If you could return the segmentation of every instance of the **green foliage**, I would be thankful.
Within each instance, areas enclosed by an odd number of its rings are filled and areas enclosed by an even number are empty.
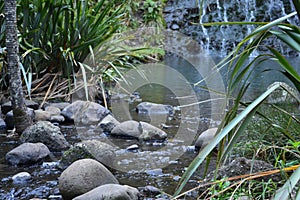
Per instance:
[[[159,22],[159,24],[163,24],[164,22],[164,20],[162,16],[163,7],[162,6],[162,1],[152,0],[147,0],[143,2],[142,10],[143,12],[143,19],[145,24],[149,24],[151,22]]]
[[[281,66],[281,71],[294,85],[299,91],[300,77],[296,70],[296,66],[292,66],[284,56],[276,49],[272,47],[263,47],[269,49],[269,53],[261,54],[254,58],[249,63],[248,61],[253,52],[259,47],[262,47],[262,41],[270,37],[276,38],[282,41],[296,51],[300,52],[300,36],[299,27],[291,24],[283,23],[290,17],[295,16],[298,12],[294,12],[269,23],[257,23],[257,25],[261,25],[241,41],[231,53],[216,66],[221,68],[229,64],[230,73],[229,77],[227,98],[233,102],[228,111],[220,126],[217,134],[213,141],[202,150],[193,161],[183,175],[181,180],[175,193],[174,198],[180,193],[191,176],[205,159],[211,153],[215,146],[219,144],[218,162],[219,166],[224,161],[241,137],[243,137],[249,125],[253,123],[253,117],[257,115],[262,118],[267,125],[262,127],[271,132],[272,138],[278,139],[275,143],[263,144],[264,150],[272,149],[273,161],[279,164],[282,160],[284,164],[279,167],[284,167],[292,163],[293,167],[297,169],[288,181],[293,181],[289,186],[283,186],[287,189],[280,190],[280,194],[287,196],[291,193],[291,190],[299,180],[299,169],[295,163],[298,153],[286,146],[289,140],[297,144],[300,138],[295,139],[291,131],[292,124],[299,124],[299,119],[292,114],[286,115],[289,112],[284,109],[277,109],[287,117],[286,124],[281,124],[277,121],[272,120],[274,116],[260,112],[260,108],[264,104],[264,100],[278,88],[280,88],[290,94],[295,93],[287,88],[284,84],[278,83],[274,83],[270,88],[251,103],[246,103],[242,100],[253,79],[253,70],[262,63],[268,60],[276,60]],[[264,190],[274,193],[277,186]],[[220,23],[210,23],[203,26],[220,25]],[[295,94],[295,99],[299,105],[299,94]],[[244,24],[240,22],[223,23],[226,24]],[[277,144],[283,146],[276,148],[269,148]],[[289,160],[285,159],[288,154],[292,156]],[[294,132],[294,136],[297,136],[299,128]],[[250,149],[257,144],[250,143]],[[285,139],[281,141],[278,136]],[[267,70],[273,70],[271,67]],[[250,190],[249,194],[254,191]]]

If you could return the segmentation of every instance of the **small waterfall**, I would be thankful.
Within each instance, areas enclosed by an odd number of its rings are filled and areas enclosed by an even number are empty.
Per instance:
[[[214,54],[224,56],[234,49],[239,42],[247,35],[251,33],[257,26],[251,25],[246,25],[242,26],[238,25],[234,25],[212,26],[208,27],[190,24],[190,22],[198,22],[202,23],[211,22],[243,21],[248,22],[252,21],[265,22],[273,21],[294,11],[292,4],[292,0],[268,0],[264,1],[256,0],[246,0],[242,1],[238,0],[220,0],[206,1],[202,7],[199,4],[200,0],[169,0],[166,9],[165,18],[169,29],[170,28],[178,27],[180,32],[197,40],[205,49],[209,50],[210,54]],[[271,46],[279,47],[284,54],[290,56],[299,56],[295,52],[278,41],[273,39],[271,39],[266,41],[267,44]],[[296,24],[300,24],[298,19],[296,17],[289,19],[289,23]],[[180,16],[176,16],[175,10],[180,10],[183,14]],[[254,56],[260,52],[254,52],[253,55]],[[180,26],[171,26],[174,24],[178,24]],[[259,49],[259,51],[264,51],[264,49]],[[201,7],[201,12],[198,11]],[[198,15],[202,12],[201,16]]]

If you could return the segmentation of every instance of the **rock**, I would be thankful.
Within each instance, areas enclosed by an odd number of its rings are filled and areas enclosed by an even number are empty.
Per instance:
[[[120,124],[120,122],[115,119],[112,115],[108,115],[103,119],[102,119],[100,123],[97,125],[96,129],[101,129],[103,133],[104,132],[111,132],[114,127]]]
[[[195,143],[195,148],[197,149],[201,149],[205,147],[205,146],[211,142],[215,135],[218,129],[219,128],[211,128],[209,129],[205,130],[207,131],[202,132],[198,138]]]
[[[33,111],[35,112],[35,121],[49,121],[51,117],[51,114],[48,112],[40,109],[38,110]]]
[[[170,115],[174,114],[174,110],[172,106],[170,105],[157,104],[149,102],[142,102],[136,106],[136,109],[138,113],[149,114],[170,114]]]
[[[51,116],[50,119],[51,122],[56,122],[61,123],[65,121],[65,118],[61,115],[53,115],[55,116]]]
[[[10,130],[14,128],[14,121],[13,116],[13,112],[12,110],[10,111],[6,114],[5,121],[7,126],[7,130],[8,129]],[[32,119],[36,118],[34,117],[35,113],[34,115],[34,110],[30,108],[27,108],[27,113]]]
[[[60,162],[60,168],[64,169],[77,160],[87,158],[95,159],[96,160],[104,165],[112,167],[114,161],[116,156],[114,147],[106,143],[102,142],[98,140],[85,140],[80,143],[76,144],[71,148],[69,150],[65,151]]]
[[[110,111],[104,107],[99,104],[92,102],[86,101],[82,101],[78,100],[63,109],[61,113],[65,118],[66,120],[73,121],[80,126],[92,125],[96,125],[109,114],[110,114]]]
[[[1,118],[1,115],[0,118],[0,134],[6,133],[5,132],[7,128],[5,121]]]
[[[111,172],[100,163],[92,159],[83,159],[76,161],[72,164],[65,170],[64,170],[59,178],[59,188],[60,192],[65,200],[68,200],[83,194],[99,186],[107,184],[118,184],[118,182]]]
[[[128,151],[135,151],[139,149],[139,148],[137,144],[134,144],[129,146],[125,149]]]
[[[180,29],[179,25],[174,23],[173,25],[172,23],[171,29],[174,30],[179,30]]]
[[[119,137],[133,138],[138,139],[139,137],[142,133],[142,128],[139,122],[131,120],[129,120],[121,123],[113,128],[111,132],[111,135]]]
[[[58,103],[50,103],[46,105],[45,104],[45,109],[49,106],[58,108],[58,109],[62,110],[66,107],[70,105],[70,103],[66,102],[60,102]]]
[[[158,128],[152,125],[145,122],[140,122],[140,123],[142,127],[142,135],[139,136],[139,139],[146,141],[153,140],[165,140],[167,138],[167,134],[165,132]]]
[[[12,177],[12,180],[14,184],[24,184],[28,183],[31,179],[31,175],[27,172],[21,172],[17,174]]]
[[[142,190],[142,191],[147,197],[156,196],[162,193],[159,189],[153,186],[149,185],[147,186],[146,186],[140,189]]]
[[[50,150],[51,151],[59,151],[67,149],[70,145],[69,144],[64,137],[60,130],[60,128],[54,125],[47,121],[40,121],[25,129],[20,137],[20,140],[22,143],[27,142],[41,142],[45,144]]]
[[[25,103],[26,107],[30,108],[34,110],[37,110],[39,108],[39,104],[33,101],[29,100],[25,100]],[[3,114],[7,114],[8,112],[12,110],[12,108],[11,101],[9,101],[3,104],[2,105],[1,107]]]
[[[42,143],[24,143],[15,148],[7,153],[5,157],[7,162],[11,165],[15,165],[30,164],[35,163],[41,160],[46,157],[50,154],[50,152],[46,145],[45,145]]]
[[[59,108],[52,106],[47,106],[45,109],[46,112],[50,113],[51,116],[58,115],[62,114],[61,113],[61,110]]]
[[[140,200],[143,198],[137,189],[126,185],[111,184],[107,184],[98,187],[86,193],[75,198],[73,199],[76,200],[88,200],[86,199],[93,200]]]
[[[131,120],[120,123],[111,131],[111,135],[115,136],[120,137],[132,138],[146,141],[157,140],[163,140],[167,138],[167,134],[163,131],[145,122],[138,122]]]

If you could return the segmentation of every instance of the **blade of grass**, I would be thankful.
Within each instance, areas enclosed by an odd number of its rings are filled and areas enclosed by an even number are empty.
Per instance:
[[[255,100],[243,111],[238,115],[226,126],[224,128],[221,132],[217,134],[210,144],[207,145],[197,156],[192,162],[188,168],[183,175],[173,196],[177,196],[182,190],[186,184],[187,182],[196,170],[203,161],[209,154],[220,141],[234,128],[245,118],[263,102],[273,91],[280,87],[280,83],[276,83],[278,84],[275,84],[266,91]]]

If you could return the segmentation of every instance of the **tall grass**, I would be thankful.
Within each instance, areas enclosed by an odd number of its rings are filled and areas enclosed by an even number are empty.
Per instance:
[[[265,99],[275,91],[280,88],[295,97],[299,104],[300,77],[296,70],[297,66],[292,66],[286,58],[281,54],[279,50],[273,47],[267,47],[269,52],[259,55],[254,58],[248,63],[247,62],[252,54],[257,48],[262,46],[263,41],[270,37],[277,38],[296,51],[300,53],[300,28],[295,25],[284,23],[287,19],[298,14],[296,11],[269,23],[251,22],[258,26],[252,33],[245,37],[229,55],[216,66],[222,67],[229,63],[229,67],[231,72],[229,78],[227,92],[228,99],[233,99],[234,103],[230,108],[218,129],[218,133],[212,142],[201,151],[186,170],[181,179],[173,198],[176,199],[183,189],[190,178],[197,169],[210,154],[216,145],[219,145],[218,160],[218,169],[234,145],[245,131],[248,124],[251,123],[254,115],[258,114],[257,109],[263,104]],[[280,64],[282,73],[291,81],[298,92],[291,91],[280,83],[276,83],[250,104],[244,103],[242,100],[251,83],[251,75],[255,67],[269,60],[274,60]],[[291,194],[292,189],[300,179],[298,165],[293,169],[297,169],[291,176],[281,190],[275,195],[275,199],[280,199],[280,197],[287,197]],[[282,128],[275,124],[269,124],[286,137],[295,142],[295,139]],[[206,26],[228,24],[249,24],[241,22],[228,22],[222,23],[215,23],[202,24]],[[299,11],[299,0],[294,2],[297,11]],[[262,116],[270,122],[267,116]],[[267,70],[273,70],[271,67]],[[297,119],[293,123],[297,123]],[[241,107],[243,111],[240,112]]]

